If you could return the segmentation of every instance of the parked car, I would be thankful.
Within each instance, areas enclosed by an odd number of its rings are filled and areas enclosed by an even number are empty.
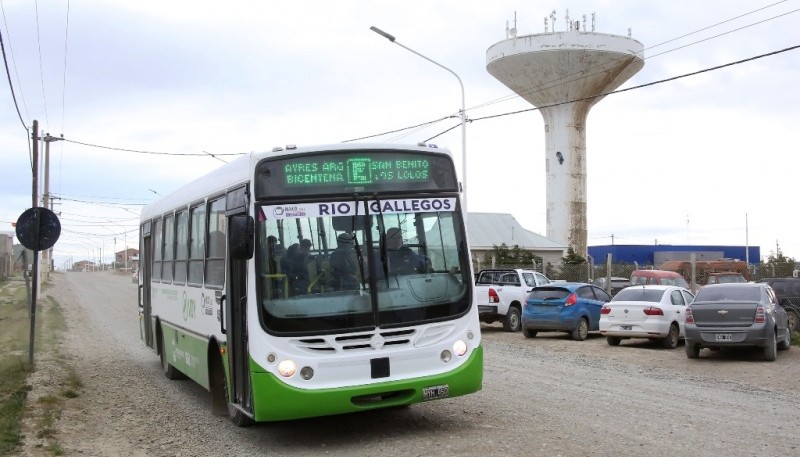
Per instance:
[[[609,345],[617,347],[622,339],[633,338],[645,338],[661,341],[663,347],[673,349],[677,347],[680,338],[684,337],[685,310],[694,298],[690,291],[682,287],[659,285],[642,285],[629,287],[622,290],[608,303],[602,306],[599,324],[599,332],[605,336]]]
[[[597,286],[608,292],[613,296],[622,289],[631,285],[630,280],[631,279],[622,277],[610,277],[610,289],[606,287],[607,277],[600,277],[593,280],[592,283]]]
[[[502,322],[504,330],[514,332],[520,331],[521,327],[520,318],[522,305],[533,287],[549,284],[551,281],[541,273],[532,270],[514,269],[487,269],[479,272],[474,288],[474,295],[478,308],[480,321],[489,324],[498,321]]]
[[[738,272],[712,272],[707,275],[707,284],[730,283],[743,283],[747,282],[746,278],[742,274]]]
[[[598,326],[601,307],[611,300],[611,296],[601,288],[587,283],[574,283],[564,282],[551,284],[534,288],[527,297],[522,316],[522,328],[525,338],[534,338],[539,331],[562,331],[571,333],[573,339],[580,341],[587,339],[589,331],[598,330]]]
[[[633,285],[654,284],[671,285],[677,286],[689,289],[689,286],[685,278],[678,273],[673,271],[661,270],[636,270],[631,273],[630,284]]]
[[[758,281],[769,284],[774,291],[779,304],[784,307],[789,318],[790,328],[794,331],[800,331],[800,278],[788,277],[784,278],[763,278]]]
[[[787,313],[778,303],[773,289],[767,283],[730,283],[707,285],[698,292],[693,303],[686,309],[685,338],[687,358],[698,358],[702,348],[721,348],[747,346],[761,346],[765,360],[774,361],[777,356],[777,349],[786,350],[791,346],[791,335]]]

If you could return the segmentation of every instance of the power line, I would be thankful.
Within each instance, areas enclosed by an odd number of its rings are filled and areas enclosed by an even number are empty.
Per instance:
[[[146,206],[148,203],[116,203],[102,202],[73,199],[61,197],[55,197],[64,201],[68,201],[95,205],[102,206],[116,207],[125,206]]]
[[[604,72],[592,73],[586,74],[594,68],[604,67],[606,64],[599,64],[571,74],[562,76],[558,78],[527,89],[519,93],[514,93],[475,106],[469,109],[476,109],[516,98],[520,98],[524,95],[570,83],[582,79]],[[736,16],[703,28],[643,49],[643,52],[663,45],[698,33],[724,24],[785,2],[787,0],[785,0]],[[787,15],[799,11],[795,10],[757,22],[708,38],[675,48],[650,56],[643,56],[644,60],[646,60],[678,50],[731,33]],[[558,84],[558,82],[578,75],[578,78]],[[622,56],[610,62],[611,63],[628,57]]]
[[[125,152],[129,152],[143,154],[174,156],[211,156],[215,158],[218,156],[235,156],[244,155],[241,153],[235,153],[211,154],[203,152],[204,153],[175,153],[161,152],[138,150],[92,144],[64,138],[63,140],[70,143],[91,147]]]
[[[2,32],[0,32],[0,49],[2,50],[3,58],[9,85],[12,97],[16,110],[16,111],[23,126],[26,131],[29,132],[29,130],[24,121],[22,117],[16,97],[15,93],[11,79],[6,56],[5,48],[2,35]]]
[[[65,29],[64,60],[63,76],[62,85],[62,105],[61,128],[62,134],[64,130],[65,106],[66,80],[67,64],[68,48],[69,26],[69,22],[70,4],[69,0],[67,0],[66,23]]]
[[[528,89],[521,93],[515,93],[493,100],[476,105],[467,110],[474,110],[515,98],[521,98],[522,94],[530,93],[536,90],[543,90],[566,84],[573,81],[568,81],[558,84],[554,84],[567,78],[578,75],[580,80],[593,75],[594,74],[585,75],[583,71],[564,76],[542,84],[542,85]],[[748,12],[725,20],[684,35],[663,42],[646,48],[645,50],[654,48],[695,34],[769,8],[785,2],[787,0],[783,0]],[[798,8],[789,12],[780,14],[764,20],[760,21],[701,40],[660,53],[645,58],[648,59],[665,54],[715,38],[738,31],[800,11]],[[444,119],[455,117],[456,116],[450,116],[433,121],[369,136],[347,141],[353,141],[385,135],[389,133],[394,133],[434,123]],[[504,114],[473,119],[471,121],[535,110],[533,108]],[[429,141],[453,129],[450,128],[424,141]],[[591,69],[595,67],[590,67],[587,71]]]
[[[41,39],[38,9],[38,0],[36,0],[35,3],[36,28],[37,34],[37,38],[38,52],[40,72],[40,77],[42,90],[44,111],[45,111],[46,128],[49,130],[49,117],[47,107],[47,103],[45,87],[44,82],[44,75],[42,59],[41,43]]]
[[[393,130],[377,134],[366,136],[361,137],[348,140],[342,141],[344,143],[353,142],[385,135],[415,128],[429,125],[440,122],[440,121],[451,118],[456,116],[447,116],[435,120],[426,122],[412,126]]]
[[[798,49],[800,45],[795,46],[772,52],[709,68],[677,76],[630,87],[613,91],[552,104],[521,110],[476,118],[471,121],[476,121],[506,116],[519,113],[533,111],[577,102],[605,96],[629,91],[680,79],[732,66],[763,58]]]

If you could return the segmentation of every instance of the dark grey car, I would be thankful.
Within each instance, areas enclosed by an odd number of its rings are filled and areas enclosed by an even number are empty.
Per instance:
[[[698,358],[701,348],[721,348],[745,346],[762,347],[765,360],[774,361],[777,356],[777,350],[788,350],[791,344],[791,335],[786,311],[778,303],[774,292],[768,284],[760,283],[728,283],[706,285],[697,294],[694,301],[686,310],[685,337],[686,353],[688,358]]]

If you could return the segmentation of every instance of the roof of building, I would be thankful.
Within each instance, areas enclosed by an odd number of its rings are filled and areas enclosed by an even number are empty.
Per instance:
[[[504,243],[509,247],[518,246],[523,249],[532,250],[543,250],[564,251],[567,247],[536,233],[525,229],[510,213],[492,213],[470,212],[468,215],[467,226],[470,245],[472,249],[491,249]]]

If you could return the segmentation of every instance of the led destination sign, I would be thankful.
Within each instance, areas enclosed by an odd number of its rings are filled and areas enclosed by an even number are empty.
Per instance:
[[[444,153],[427,153],[399,150],[358,150],[352,151],[332,151],[262,160],[257,166],[256,199],[292,196],[326,195],[402,191],[458,191],[458,184],[452,159]]]
[[[284,165],[284,177],[286,186],[303,185],[332,184],[351,185],[366,185],[375,183],[396,181],[415,182],[423,182],[428,180],[431,166],[430,159],[422,158],[407,160],[375,159],[363,157],[340,160],[327,160],[321,157],[315,160],[293,161]]]

